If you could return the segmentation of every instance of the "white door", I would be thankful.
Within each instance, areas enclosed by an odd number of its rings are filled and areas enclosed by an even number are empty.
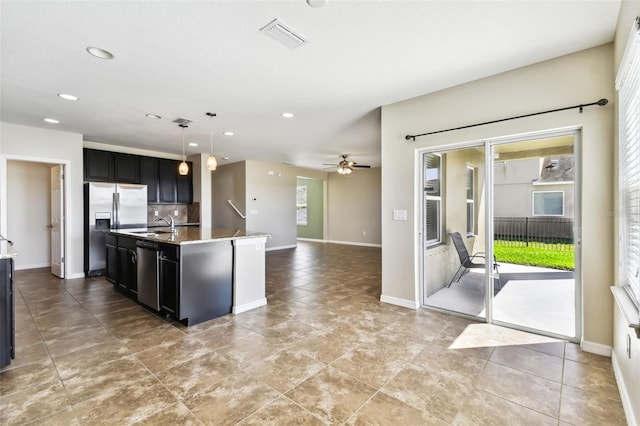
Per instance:
[[[64,186],[63,181],[64,177],[62,164],[51,167],[51,222],[49,226],[51,233],[51,261],[50,265],[52,274],[61,278],[65,278],[64,273],[65,269],[64,264]]]

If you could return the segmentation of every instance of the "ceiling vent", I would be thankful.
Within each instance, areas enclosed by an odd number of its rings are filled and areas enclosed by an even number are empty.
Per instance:
[[[187,125],[193,122],[193,120],[182,118],[176,118],[173,122],[179,125]]]
[[[302,36],[286,26],[276,18],[272,21],[259,30],[260,31],[290,48],[295,49],[308,43],[308,41]]]

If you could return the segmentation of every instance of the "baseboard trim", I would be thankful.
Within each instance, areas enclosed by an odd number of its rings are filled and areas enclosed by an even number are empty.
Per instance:
[[[365,243],[355,242],[343,241],[331,240],[327,240],[324,242],[328,243],[357,246],[372,247],[381,248],[382,246],[381,244]]]
[[[237,314],[257,308],[263,306],[267,305],[267,300],[266,298],[262,298],[252,302],[247,303],[242,305],[234,306],[232,310],[233,314]]]
[[[50,263],[35,263],[37,264],[17,265],[15,266],[15,270],[25,270],[32,269],[45,268],[50,266]]]
[[[296,239],[299,241],[305,241],[314,242],[325,243],[327,242],[323,239],[306,238],[302,237],[297,237]]]
[[[390,296],[382,295],[381,294],[380,299],[381,302],[395,305],[407,308],[416,310],[421,307],[417,301],[413,301],[394,297]]]
[[[611,355],[614,373],[621,399],[627,422],[628,422],[629,426],[638,426],[638,425],[631,401],[631,398],[627,390],[627,387],[616,356],[615,351]]]
[[[612,356],[612,349],[610,346],[604,345],[597,343],[583,340],[580,345],[582,350],[586,352],[592,353],[603,356],[610,357]]]
[[[266,248],[265,251],[271,251],[287,249],[295,248],[298,246],[296,245],[285,245],[287,246],[282,246],[272,247]]]

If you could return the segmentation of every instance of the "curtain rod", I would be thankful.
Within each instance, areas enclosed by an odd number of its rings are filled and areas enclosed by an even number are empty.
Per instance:
[[[415,141],[416,137],[426,136],[441,133],[458,130],[507,121],[517,119],[540,115],[550,113],[579,108],[579,113],[583,113],[583,108],[596,105],[603,106],[607,104],[609,100],[603,98],[595,102],[585,104],[581,104],[562,108],[555,109],[533,113],[500,119],[474,124],[452,128],[413,135],[406,135],[405,140]]]

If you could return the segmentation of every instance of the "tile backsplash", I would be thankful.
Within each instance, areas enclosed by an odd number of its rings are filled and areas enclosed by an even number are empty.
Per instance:
[[[153,223],[156,219],[171,216],[174,218],[175,223],[199,223],[199,203],[194,203],[189,205],[183,204],[148,204],[147,217],[148,223]],[[158,211],[158,216],[155,215],[155,211]]]
[[[172,216],[176,223],[183,223],[187,222],[188,215],[187,214],[187,205],[181,204],[149,204],[147,217],[148,219],[148,223],[152,223],[156,221],[156,219],[165,217]],[[155,214],[156,210],[158,213],[157,217]],[[177,211],[177,215],[175,214]]]

